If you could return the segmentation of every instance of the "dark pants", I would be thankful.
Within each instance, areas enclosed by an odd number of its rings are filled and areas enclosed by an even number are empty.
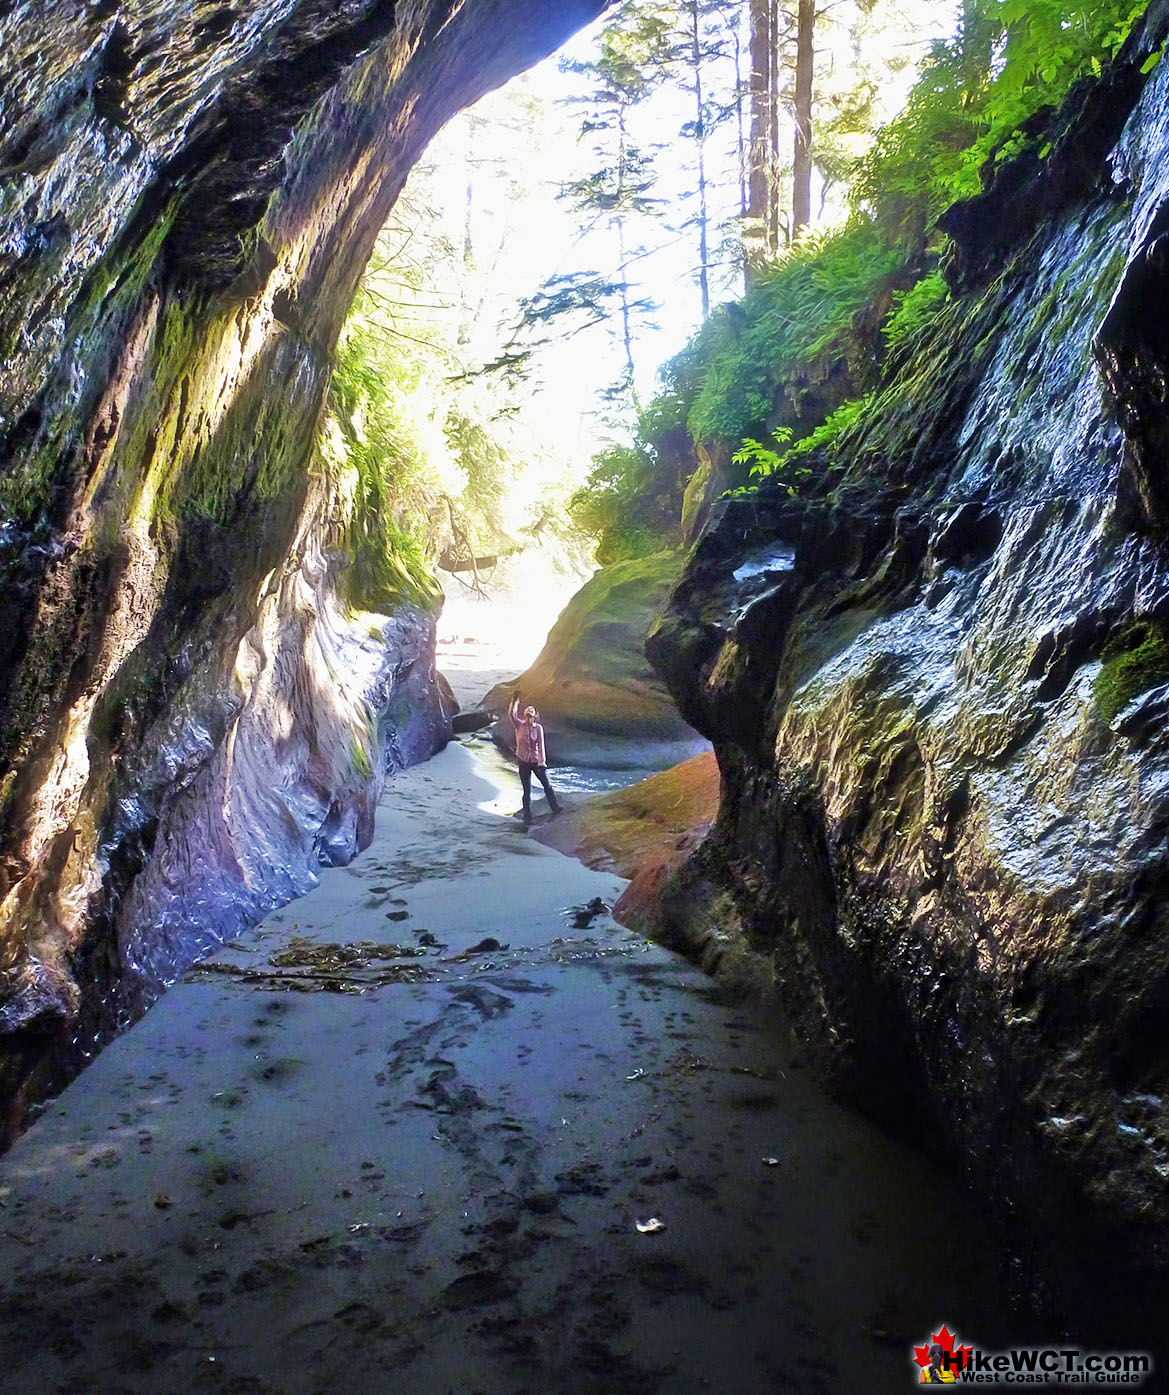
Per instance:
[[[534,771],[542,785],[552,812],[557,812],[559,807],[546,773],[546,767],[538,766],[520,761],[519,771],[523,792],[523,820],[526,827],[531,821],[531,778]]]

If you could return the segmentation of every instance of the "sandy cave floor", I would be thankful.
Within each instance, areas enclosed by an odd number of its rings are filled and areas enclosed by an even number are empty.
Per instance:
[[[909,1346],[941,1323],[985,1344],[1003,1335],[995,1254],[960,1192],[919,1157],[824,1098],[781,1030],[730,1002],[698,970],[618,927],[606,913],[577,929],[565,909],[599,897],[610,905],[624,884],[536,844],[512,818],[519,788],[473,744],[453,744],[433,761],[394,777],[385,790],[374,844],[348,868],[325,870],[320,886],[190,973],[73,1084],[0,1163],[0,1388],[7,1395],[221,1392],[374,1395],[618,1395],[907,1390],[913,1383]]]

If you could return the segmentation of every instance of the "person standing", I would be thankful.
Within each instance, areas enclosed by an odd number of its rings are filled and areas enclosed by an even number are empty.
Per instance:
[[[547,777],[544,732],[537,709],[531,705],[525,706],[521,714],[520,696],[516,693],[509,708],[509,715],[514,727],[516,753],[523,793],[523,822],[526,830],[531,824],[531,778],[534,771],[542,785],[552,813],[559,813],[560,807]]]

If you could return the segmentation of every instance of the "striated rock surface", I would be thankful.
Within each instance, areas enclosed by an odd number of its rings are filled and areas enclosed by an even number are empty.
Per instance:
[[[714,833],[667,889],[661,915],[675,941],[751,972],[782,998],[848,1089],[916,1139],[953,1148],[1023,1231],[1040,1234],[1090,1304],[1101,1303],[1103,1271],[1162,1286],[1169,1271],[1169,726],[1169,510],[1165,483],[1169,182],[1169,64],[1148,62],[1169,34],[1169,6],[1155,2],[1113,69],[1069,100],[1047,158],[1007,169],[983,196],[947,215],[957,246],[954,305],[837,454],[835,483],[791,500],[779,488],[719,504],[649,640],[649,653],[689,721],[715,743],[724,789]],[[1109,1313],[1148,1290],[1118,1285]]]
[[[644,642],[649,625],[678,572],[679,557],[673,552],[616,563],[599,571],[575,594],[551,630],[544,647],[531,667],[512,683],[500,684],[485,697],[483,705],[498,715],[496,738],[507,750],[513,750],[513,733],[506,714],[514,691],[540,710],[550,764],[633,769],[661,769],[705,748],[707,743],[679,714],[677,705],[645,659]]]
[[[315,861],[345,858],[365,839],[381,769],[429,753],[449,729],[431,665],[431,620],[401,596],[385,596],[386,615],[351,616],[336,594],[347,559],[337,549],[350,503],[340,482],[309,471],[335,340],[372,245],[414,159],[447,116],[545,53],[602,8],[602,0],[546,6],[534,0],[265,0],[67,4],[30,0],[0,7],[0,533],[0,1104],[15,1127],[23,1098],[43,1093],[140,1008],[175,969],[265,907],[311,883]]]

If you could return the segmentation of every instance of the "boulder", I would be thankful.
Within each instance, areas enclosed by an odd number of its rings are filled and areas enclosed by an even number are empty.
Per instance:
[[[667,595],[681,562],[677,553],[663,553],[602,568],[584,585],[561,614],[534,664],[514,682],[496,685],[482,705],[497,714],[496,740],[505,750],[514,751],[513,732],[506,713],[514,692],[540,709],[550,765],[573,765],[606,768],[660,769],[707,748],[707,742],[684,721],[661,679],[651,669],[642,650],[650,622]]]

